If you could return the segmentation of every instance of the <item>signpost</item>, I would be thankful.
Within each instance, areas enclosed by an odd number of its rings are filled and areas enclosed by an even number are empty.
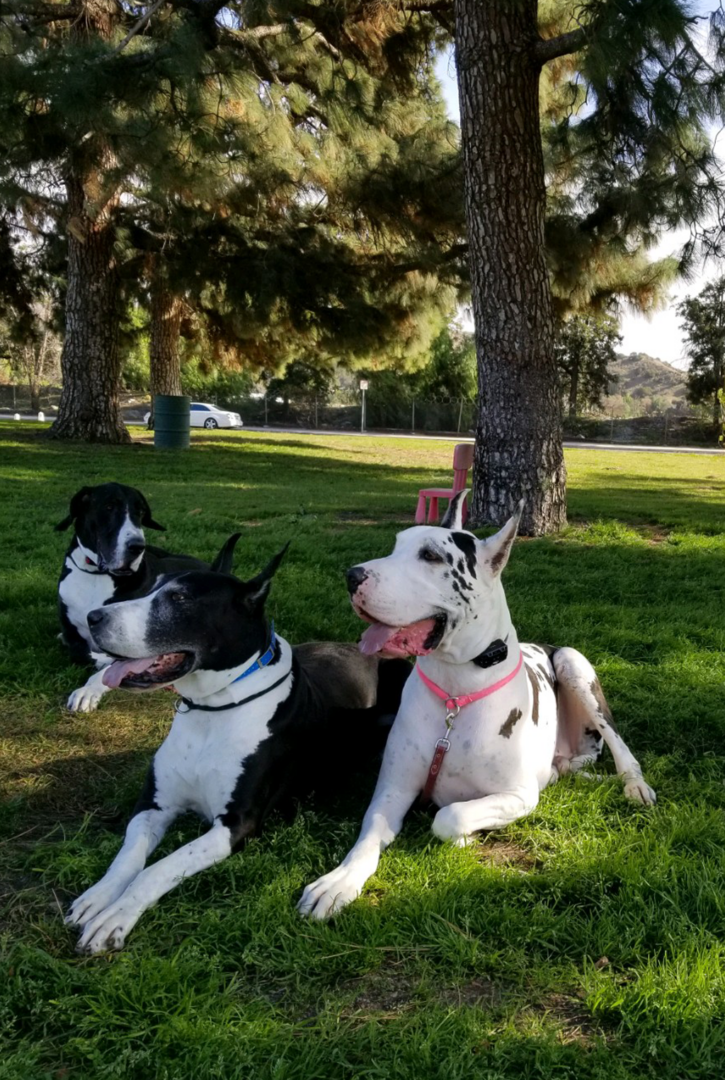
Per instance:
[[[361,379],[359,385],[362,395],[361,418],[361,433],[364,433],[366,424],[366,399],[365,394],[368,389],[369,383],[367,379]]]

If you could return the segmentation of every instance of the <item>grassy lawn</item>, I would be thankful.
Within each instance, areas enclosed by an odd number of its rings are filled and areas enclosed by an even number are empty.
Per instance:
[[[715,1078],[725,1059],[725,625],[725,462],[724,458],[576,450],[568,453],[571,527],[559,538],[518,542],[506,575],[508,601],[521,638],[577,646],[596,664],[619,725],[660,797],[652,812],[627,803],[605,757],[601,783],[569,778],[546,792],[532,817],[460,851],[432,839],[428,813],[416,809],[360,900],[329,926],[301,922],[293,906],[304,884],[335,865],[353,841],[375,778],[332,811],[309,803],[291,824],[276,820],[245,852],[183,884],[142,917],[123,954],[79,959],[60,910],[104,872],[116,849],[151,752],[163,736],[172,714],[169,696],[108,695],[97,714],[73,717],[62,709],[66,694],[82,680],[57,641],[56,580],[67,538],[52,531],[77,486],[116,479],[142,487],[167,531],[166,546],[210,558],[231,531],[241,529],[237,572],[251,577],[289,537],[293,546],[275,581],[269,608],[280,632],[293,642],[323,638],[356,641],[362,628],[348,605],[342,570],[359,560],[387,553],[397,530],[411,523],[418,488],[450,477],[450,443],[258,434],[195,434],[191,453],[157,452],[147,443],[125,448],[62,447],[39,440],[36,427],[0,426],[0,740],[4,796],[0,819],[0,928],[2,944],[0,1080],[127,1078],[131,1080],[299,1080],[511,1078]],[[197,821],[185,820],[167,837],[162,854],[199,832]]]

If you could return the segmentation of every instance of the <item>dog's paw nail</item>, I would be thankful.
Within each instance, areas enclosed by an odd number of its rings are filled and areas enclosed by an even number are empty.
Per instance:
[[[657,799],[654,790],[642,780],[636,780],[627,782],[624,788],[625,796],[633,801],[638,802],[646,806],[652,806],[656,804]]]

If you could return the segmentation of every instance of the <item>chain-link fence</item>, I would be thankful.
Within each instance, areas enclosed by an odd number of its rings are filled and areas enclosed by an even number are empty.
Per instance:
[[[704,412],[693,409],[688,412],[669,410],[657,415],[630,417],[603,414],[563,418],[563,433],[566,440],[642,445],[718,447],[718,438]],[[318,398],[282,399],[260,394],[226,398],[210,395],[202,399],[239,413],[247,426],[292,427],[311,430],[361,431],[362,414],[360,394],[346,394],[330,401]],[[435,433],[470,437],[475,431],[476,402],[465,398],[412,399],[402,393],[399,400],[377,393],[373,387],[366,395],[366,430],[408,433]],[[28,387],[23,385],[0,384],[0,412],[32,414]],[[141,422],[149,407],[147,396],[122,395],[122,410],[125,420],[132,423]],[[42,387],[41,392],[41,407],[50,419],[57,409],[60,393],[59,387]]]
[[[393,400],[377,396],[373,391],[367,393],[365,428],[371,430],[398,430],[408,432],[436,432],[469,434],[474,428],[476,402],[460,398]],[[316,429],[361,430],[362,420],[361,404],[326,402],[319,399],[287,400],[253,396],[214,402],[221,407],[238,412],[247,425],[289,426]]]

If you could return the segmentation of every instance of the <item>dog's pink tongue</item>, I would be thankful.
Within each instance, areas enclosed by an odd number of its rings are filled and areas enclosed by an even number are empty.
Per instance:
[[[122,661],[115,661],[104,670],[102,678],[102,682],[110,688],[115,688],[119,687],[124,678],[131,674],[137,674],[148,670],[156,661],[158,657],[153,656],[146,658],[141,658]]]
[[[420,656],[432,651],[425,644],[435,627],[435,618],[429,618],[401,627],[391,627],[385,624],[373,623],[364,633],[359,644],[360,651],[366,654],[382,652],[384,656],[393,657]]]
[[[359,646],[360,651],[367,655],[373,654],[381,651],[387,642],[397,634],[399,628],[395,627],[391,627],[381,623],[372,623],[363,634],[360,641]]]

